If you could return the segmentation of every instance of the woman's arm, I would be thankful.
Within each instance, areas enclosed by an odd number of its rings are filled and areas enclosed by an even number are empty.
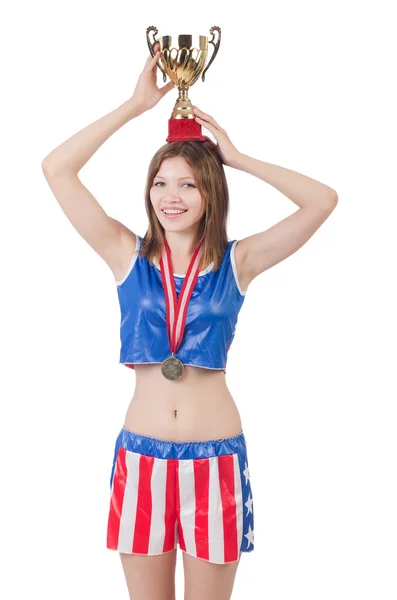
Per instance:
[[[230,166],[236,169],[244,171],[257,177],[276,188],[283,194],[301,208],[322,208],[324,203],[328,206],[334,204],[337,200],[337,194],[334,189],[307,176],[286,168],[259,160],[239,152]]]
[[[308,241],[331,214],[338,202],[338,195],[334,189],[307,176],[283,167],[272,164],[238,153],[233,160],[232,167],[245,171],[259,178],[273,186],[297,205],[299,209],[287,217],[266,230],[259,232],[240,240],[235,249],[237,267],[240,271],[242,283],[246,288],[251,281],[261,273],[280,262],[294,253]]]
[[[231,166],[256,176],[277,189],[297,205],[299,209],[287,217],[266,230],[253,234],[239,241],[235,249],[236,257],[236,262],[241,273],[242,283],[247,287],[250,282],[261,273],[290,256],[303,246],[314,234],[330,215],[338,203],[338,193],[332,188],[309,177],[289,169],[262,161],[239,153]]]
[[[108,138],[130,120],[142,114],[145,111],[139,107],[134,99],[130,98],[120,106],[75,134],[53,150],[45,157],[42,163],[42,168],[44,173],[49,176],[56,175],[67,172],[77,175],[81,169]]]
[[[159,44],[156,43],[157,51],[154,57],[148,56],[143,70],[140,74],[132,97],[114,110],[75,134],[47,155],[42,163],[42,169],[49,185],[65,214],[78,232],[105,261],[111,269],[117,281],[121,279],[130,263],[136,244],[136,235],[118,221],[108,216],[94,197],[82,183],[78,177],[79,171],[105,141],[125,123],[155,106],[164,95],[174,87],[172,80],[159,89],[157,85],[157,63],[160,58]]]
[[[116,280],[124,273],[135,248],[136,240],[136,235],[121,223],[108,215],[96,199],[79,179],[78,173],[84,165],[107,139],[127,122],[145,111],[131,98],[114,110],[75,134],[52,151],[42,162],[42,169],[47,182],[67,218],[82,237],[101,257],[112,270]]]
[[[238,276],[241,285],[245,290],[254,277],[283,260],[295,252],[307,242],[333,211],[338,201],[337,192],[328,186],[306,176],[291,170],[253,158],[238,151],[231,141],[226,131],[216,122],[214,118],[195,106],[194,110],[197,122],[205,126],[215,136],[223,163],[229,166],[246,172],[256,176],[274,187],[300,207],[297,211],[268,229],[240,240],[235,248],[235,257]]]

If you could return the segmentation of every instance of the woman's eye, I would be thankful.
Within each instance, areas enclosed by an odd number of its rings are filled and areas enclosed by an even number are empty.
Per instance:
[[[188,183],[187,183],[183,185],[188,185],[194,187],[195,187],[194,184]],[[153,185],[157,186],[157,184],[161,184],[165,182],[159,182],[161,181],[157,182]]]

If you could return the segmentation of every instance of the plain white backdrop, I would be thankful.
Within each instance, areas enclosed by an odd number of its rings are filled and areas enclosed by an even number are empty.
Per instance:
[[[119,364],[119,310],[116,287],[111,270],[71,226],[42,175],[41,161],[52,149],[129,98],[148,55],[146,27],[156,25],[160,33],[208,33],[213,24],[223,28],[220,50],[203,83],[200,78],[190,91],[191,100],[220,123],[241,153],[303,173],[337,190],[339,202],[333,214],[301,250],[256,278],[249,286],[228,358],[227,383],[237,404],[247,440],[255,518],[255,551],[241,558],[232,600],[379,600],[397,598],[396,369],[395,265],[396,261],[396,159],[395,26],[391,17],[392,3],[290,1],[229,3],[201,1],[193,4],[38,0],[8,5],[3,20],[1,172],[2,360],[0,418],[1,462],[1,565],[0,596],[6,600],[37,598],[44,600],[127,600],[128,594],[118,554],[105,548],[111,465],[115,440],[134,389],[135,373]],[[109,214],[143,236],[147,226],[143,192],[151,155],[167,140],[169,118],[178,93],[175,88],[152,110],[133,120],[113,135],[80,171],[79,177]],[[225,167],[230,191],[229,239],[239,239],[268,228],[298,209],[289,199],[259,178]],[[177,599],[183,599],[182,555],[179,550],[177,568]]]

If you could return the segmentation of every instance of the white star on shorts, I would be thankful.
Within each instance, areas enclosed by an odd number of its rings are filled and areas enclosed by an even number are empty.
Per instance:
[[[245,485],[247,485],[249,478],[250,480],[249,470],[247,462],[245,462],[245,470],[243,472],[246,478]]]
[[[248,500],[245,504],[246,507],[247,505],[248,510],[247,515],[247,517],[250,512],[253,513],[252,504],[253,506],[253,499],[249,495]]]
[[[248,540],[248,543],[247,548],[249,548],[251,543],[253,546],[254,544],[254,530],[251,529],[251,525],[249,525],[248,532],[245,536]]]

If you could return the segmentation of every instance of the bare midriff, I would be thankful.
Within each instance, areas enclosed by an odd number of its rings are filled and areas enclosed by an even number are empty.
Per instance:
[[[200,368],[184,365],[184,371],[181,377],[173,382],[162,376],[160,364],[135,364],[135,390],[127,410],[123,425],[126,429],[142,435],[177,442],[200,441],[233,437],[242,431],[242,425],[238,409],[227,385],[224,371]]]

